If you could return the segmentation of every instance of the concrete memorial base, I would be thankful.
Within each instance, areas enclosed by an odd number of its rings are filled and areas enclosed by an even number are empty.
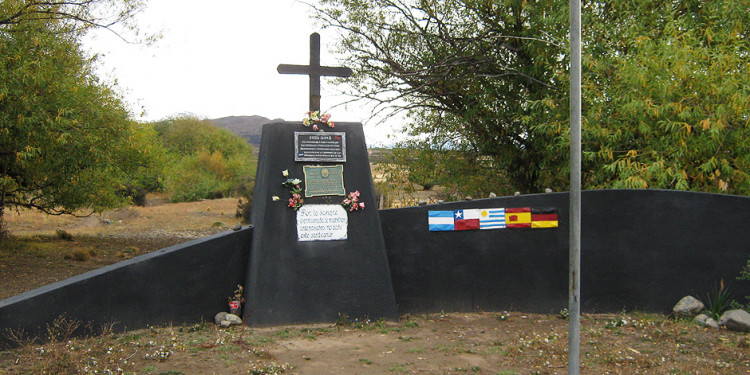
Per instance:
[[[334,322],[344,315],[349,319],[398,319],[398,315],[362,127],[359,123],[337,123],[332,133],[345,133],[344,140],[345,161],[341,161],[340,152],[331,152],[335,161],[314,161],[315,156],[295,162],[295,155],[301,153],[295,132],[310,132],[301,122],[284,122],[264,125],[254,194],[252,220],[255,229],[246,285],[245,323],[258,326],[299,323]],[[304,205],[297,210],[289,207],[290,191],[282,184],[286,179],[301,179],[300,188]],[[340,205],[348,193],[359,191],[359,201],[364,203],[364,209],[346,210]],[[304,197],[308,187],[340,194],[340,168],[343,168],[343,182],[345,195],[327,195]],[[306,175],[311,173],[311,166],[315,167],[316,179],[332,179],[330,186],[316,182],[310,179],[305,183]],[[309,155],[316,155],[316,151],[305,151]],[[282,171],[289,171],[287,176],[282,176]],[[318,152],[322,156],[328,149]]]

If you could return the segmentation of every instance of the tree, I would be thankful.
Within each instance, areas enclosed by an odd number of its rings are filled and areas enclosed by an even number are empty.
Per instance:
[[[0,29],[6,32],[15,32],[37,27],[38,23],[55,24],[55,33],[81,35],[90,29],[97,28],[107,29],[123,37],[122,33],[126,32],[138,37],[138,30],[133,21],[135,15],[144,8],[144,2],[140,0],[68,0],[64,1],[56,0],[4,0],[0,5]],[[152,40],[154,36],[144,36],[143,41]]]
[[[589,175],[590,185],[620,188],[660,188],[750,194],[750,83],[748,79],[750,59],[747,29],[750,19],[747,12],[750,0],[727,0],[710,2],[676,1],[660,4],[645,3],[636,11],[639,16],[639,24],[618,31],[622,40],[598,57],[593,46],[584,64],[589,71],[584,90],[588,93],[586,116],[586,164],[598,172]],[[626,14],[632,10],[612,7],[597,10],[600,16],[617,24],[626,24]],[[600,33],[606,33],[602,23]]]
[[[252,147],[237,135],[225,129],[219,128],[208,120],[201,120],[194,117],[179,117],[161,121],[154,124],[162,144],[169,154],[169,160],[165,180],[166,189],[170,192],[172,201],[188,201],[217,198],[243,192],[246,188],[245,184],[252,184],[256,163]]]
[[[85,6],[104,2],[35,2],[10,0],[0,4],[0,230],[4,229],[2,216],[6,207],[19,207],[37,209],[50,214],[72,214],[83,208],[93,211],[98,211],[128,202],[128,197],[120,193],[126,184],[137,184],[138,171],[154,169],[155,160],[151,151],[155,138],[148,133],[148,129],[135,124],[112,86],[100,82],[93,71],[93,59],[84,54],[78,41],[83,29],[99,24],[96,17],[87,19],[89,9]]]
[[[547,187],[566,189],[568,178],[568,99],[567,2],[556,0],[445,0],[322,0],[316,14],[325,24],[341,29],[340,49],[355,72],[352,94],[375,101],[381,106],[395,105],[409,111],[414,122],[407,129],[428,139],[436,127],[493,160],[516,189],[533,193]],[[749,194],[748,165],[748,98],[747,69],[750,65],[746,33],[748,0],[718,0],[707,4],[690,0],[645,1],[591,1],[584,3],[584,101],[583,106],[584,186],[588,188],[631,187],[668,188]]]

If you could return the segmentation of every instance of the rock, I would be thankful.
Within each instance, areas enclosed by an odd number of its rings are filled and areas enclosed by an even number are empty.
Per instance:
[[[427,201],[424,201],[422,200],[418,202],[419,207],[420,206],[424,206],[427,205]]]
[[[112,224],[112,220],[107,218],[106,218],[102,220],[103,223],[107,225],[108,225]]]
[[[238,316],[234,314],[226,314],[224,320],[228,321],[232,324],[233,324],[237,325],[242,324],[242,319]]]
[[[746,312],[747,311],[736,309],[738,310],[731,310],[724,313],[718,322],[720,326],[724,327],[730,330],[744,332],[750,332],[750,313]]]
[[[550,188],[546,188],[545,191],[545,193],[551,193],[554,191]]]
[[[221,322],[226,320],[226,316],[229,314],[225,312],[221,312],[217,314],[216,314],[214,319],[216,324],[221,324]]]
[[[704,327],[713,328],[719,328],[719,324],[712,318],[708,316],[705,314],[699,314],[694,318],[694,322]]]
[[[489,198],[495,198],[497,197],[496,193],[492,192],[489,193]]]
[[[518,191],[517,190],[514,194],[514,196],[519,196],[522,194]]]
[[[224,320],[219,323],[221,327],[227,328],[227,327],[231,326],[232,323],[226,320]]]
[[[242,224],[240,223],[236,224],[232,229],[234,231],[238,231],[242,229]]]
[[[704,308],[704,304],[700,301],[691,296],[684,296],[673,308],[673,312],[675,316],[682,317],[693,317],[700,312]]]

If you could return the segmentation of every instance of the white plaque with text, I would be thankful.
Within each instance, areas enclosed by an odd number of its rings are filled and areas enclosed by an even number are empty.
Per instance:
[[[339,240],[347,240],[347,234],[348,218],[347,211],[340,205],[307,204],[300,207],[297,211],[297,232],[299,241],[316,241]]]

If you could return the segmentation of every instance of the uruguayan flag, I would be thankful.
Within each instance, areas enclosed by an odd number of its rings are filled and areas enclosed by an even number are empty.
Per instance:
[[[505,212],[505,208],[494,208],[490,209],[482,209],[480,213],[479,221],[480,225],[480,229],[497,229],[506,228]]]
[[[428,214],[429,231],[454,231],[454,211],[429,211]]]

